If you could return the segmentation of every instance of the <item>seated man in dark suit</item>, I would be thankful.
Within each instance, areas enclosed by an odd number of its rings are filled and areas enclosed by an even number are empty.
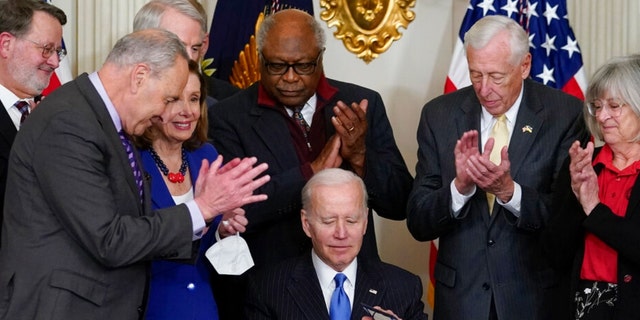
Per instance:
[[[367,192],[363,181],[352,172],[334,168],[324,170],[313,176],[302,190],[302,203],[301,218],[303,230],[311,240],[314,248],[308,253],[261,270],[250,279],[245,306],[245,319],[326,319],[328,314],[332,319],[368,319],[363,305],[374,306],[405,320],[427,318],[423,310],[421,281],[418,277],[400,268],[377,260],[358,257],[368,222]]]
[[[306,12],[295,9],[286,9],[267,16],[262,23],[256,37],[260,60],[260,81],[211,107],[209,115],[210,132],[209,136],[217,150],[227,158],[252,156],[269,165],[268,173],[273,179],[257,192],[268,195],[268,200],[262,204],[243,207],[250,222],[243,236],[246,240],[257,269],[308,252],[312,245],[302,230],[299,217],[301,206],[299,195],[304,184],[316,173],[324,169],[337,167],[352,171],[362,178],[367,187],[370,209],[382,218],[404,220],[406,204],[413,180],[396,144],[381,96],[375,91],[353,84],[326,78],[323,69],[323,55],[326,39],[321,24]],[[242,309],[246,278],[219,277],[213,284],[223,295],[218,295],[221,320],[235,320]],[[378,258],[373,217],[370,213],[360,255],[369,258]],[[239,280],[231,285],[224,282]]]

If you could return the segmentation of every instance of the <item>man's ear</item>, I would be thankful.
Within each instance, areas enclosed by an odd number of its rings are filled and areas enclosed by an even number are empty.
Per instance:
[[[204,59],[204,57],[208,49],[209,45],[209,33],[206,33],[204,36],[200,50],[201,51],[200,56],[203,58],[200,60]],[[201,62],[199,61],[198,61],[199,63]]]
[[[148,65],[143,63],[138,63],[132,68],[131,72],[130,87],[132,92],[135,93],[144,85],[145,85],[149,78],[151,73],[151,71]]]
[[[15,44],[15,40],[16,40],[15,36],[14,36],[7,32],[4,32],[0,33],[0,57],[5,58],[7,58],[12,48]]]
[[[309,221],[308,218],[308,213],[303,209],[301,209],[301,220],[303,229],[306,235],[310,238],[311,238]]]

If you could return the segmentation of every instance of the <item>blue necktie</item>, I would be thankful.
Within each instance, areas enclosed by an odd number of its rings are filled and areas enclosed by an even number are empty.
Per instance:
[[[143,196],[143,183],[141,171],[138,166],[134,156],[133,149],[131,143],[126,134],[122,129],[119,133],[120,139],[124,148],[127,153],[128,158],[138,189],[141,201]]]
[[[346,320],[350,319],[351,313],[351,308],[349,298],[344,290],[343,285],[347,277],[342,273],[337,273],[334,279],[336,286],[331,298],[330,307],[330,320]]]

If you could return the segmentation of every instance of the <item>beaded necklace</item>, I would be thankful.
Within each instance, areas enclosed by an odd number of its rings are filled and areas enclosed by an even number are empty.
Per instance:
[[[187,168],[187,155],[184,148],[181,149],[182,157],[182,162],[178,173],[171,173],[168,169],[164,163],[160,158],[154,149],[150,145],[149,151],[154,161],[162,173],[167,177],[170,182],[175,183],[180,183],[184,182]]]

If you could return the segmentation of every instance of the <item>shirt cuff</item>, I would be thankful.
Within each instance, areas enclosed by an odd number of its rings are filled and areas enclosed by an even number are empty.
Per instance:
[[[191,218],[193,231],[193,235],[192,239],[193,241],[198,240],[203,236],[203,232],[206,227],[206,223],[198,206],[195,200],[190,200],[184,203],[188,208]]]
[[[455,179],[450,183],[451,196],[452,200],[451,207],[452,213],[454,218],[457,218],[461,210],[464,206],[475,193],[476,191],[476,186],[474,185],[471,191],[467,194],[463,194],[459,193],[454,183]]]
[[[514,181],[514,192],[510,201],[506,202],[502,202],[497,196],[496,199],[497,203],[502,206],[514,215],[515,217],[520,218],[521,212],[521,208],[522,190],[520,185]]]

